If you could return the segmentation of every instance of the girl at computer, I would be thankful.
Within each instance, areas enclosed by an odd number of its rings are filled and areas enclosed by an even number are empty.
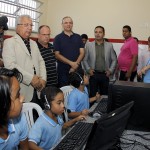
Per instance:
[[[0,149],[10,150],[14,149],[17,150],[19,145],[22,150],[28,150],[28,139],[27,141],[28,131],[26,119],[24,115],[20,113],[22,108],[22,102],[24,101],[24,97],[19,93],[20,89],[20,86],[18,80],[20,81],[22,80],[22,76],[18,70],[17,69],[9,70],[5,68],[0,68]]]
[[[66,128],[71,126],[72,125],[76,122],[80,120],[85,119],[84,116],[81,115],[73,120],[70,121],[65,123],[64,122],[61,115],[63,114],[65,108],[64,105],[64,97],[63,93],[59,88],[53,87],[46,87],[41,93],[41,98],[44,102],[45,110],[40,116],[32,127],[29,133],[29,148],[32,149],[40,150],[43,149],[49,149],[53,147],[60,139],[62,136],[62,128]]]
[[[89,83],[89,76],[84,73],[83,69],[81,69],[76,72],[74,72],[70,73],[70,84],[75,87],[71,92],[68,97],[68,100],[67,109],[71,111],[70,112],[68,116],[71,118],[74,118],[80,115],[82,115],[87,116],[89,112],[89,103],[91,103],[95,101],[100,98],[100,94],[97,93],[94,97],[90,98],[89,97],[88,91],[86,85],[90,84]]]

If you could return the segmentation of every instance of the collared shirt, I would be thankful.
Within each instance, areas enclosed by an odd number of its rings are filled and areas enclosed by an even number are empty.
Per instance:
[[[67,109],[71,110],[71,112],[80,112],[85,109],[89,109],[89,97],[87,88],[85,87],[84,91],[83,92],[79,90],[76,88],[73,89],[70,93],[68,97],[68,100]]]
[[[0,150],[18,150],[18,146],[20,142],[20,141],[24,141],[26,138],[27,140],[28,132],[27,122],[24,114],[22,114],[17,118],[9,120],[8,129],[8,136],[6,140],[5,140],[1,138],[0,139]]]
[[[80,48],[84,48],[84,45],[81,38],[79,34],[74,33],[70,36],[67,35],[63,32],[61,33],[55,37],[54,42],[54,47],[55,51],[59,51],[61,55],[62,55],[68,59],[72,61],[76,61],[80,54]],[[68,72],[70,68],[70,66],[69,65],[64,63],[60,61],[58,61],[58,72],[60,72],[60,73],[65,71]]]
[[[31,55],[30,43],[29,38],[27,39],[25,39],[18,34],[21,38],[26,46],[28,50],[30,55]]]
[[[138,72],[144,67],[148,65],[150,65],[150,49],[149,51],[147,47],[147,50],[142,50],[142,51],[138,59],[138,69],[137,67],[138,71]],[[144,76],[143,81],[145,83],[150,83],[150,69],[148,70],[147,70]]]
[[[144,77],[143,82],[146,83],[150,83],[150,69],[148,69],[145,74]],[[147,63],[147,65],[150,65],[150,57]]]
[[[45,62],[46,69],[47,75],[47,82],[46,86],[57,86],[58,82],[57,72],[56,67],[56,59],[55,57],[53,45],[50,43],[48,43],[48,48],[44,47],[37,41],[37,44],[41,54]]]
[[[127,41],[126,39],[124,44],[121,48],[120,53],[118,57],[118,61],[119,69],[123,71],[128,71],[130,68],[132,61],[134,55],[138,55],[138,44],[133,37],[128,38]],[[135,67],[133,71],[137,70],[136,69],[136,67]]]
[[[37,145],[45,150],[49,150],[51,148],[59,141],[62,136],[62,127],[64,122],[63,121],[61,117],[62,116],[59,116],[57,117],[58,123],[57,123],[49,117],[43,112],[32,127],[29,133],[29,141],[31,141],[37,144]]]
[[[137,67],[138,72],[145,66],[147,65],[150,58],[150,49],[149,51],[147,47],[147,51],[146,48],[144,51],[143,49],[140,55],[139,54],[138,63],[138,69]]]
[[[101,72],[104,72],[105,70],[105,56],[104,43],[100,44],[97,44],[95,41],[95,50],[96,54],[95,52],[96,57],[95,66],[95,70],[97,70]]]

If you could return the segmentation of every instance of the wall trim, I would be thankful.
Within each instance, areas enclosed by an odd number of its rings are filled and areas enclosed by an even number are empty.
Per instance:
[[[109,42],[114,43],[124,43],[124,40],[122,39],[108,39]],[[143,40],[139,40],[139,44],[142,44],[147,45],[148,43],[148,42]],[[4,35],[4,39],[12,37],[13,36],[8,35]],[[34,37],[29,37],[32,39],[36,41],[38,39]],[[94,38],[89,38],[90,43],[92,41],[94,41]],[[50,42],[53,42],[54,40],[54,38],[52,38],[51,37]]]

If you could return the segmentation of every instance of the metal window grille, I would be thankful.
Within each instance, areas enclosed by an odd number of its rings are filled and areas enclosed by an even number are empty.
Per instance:
[[[8,17],[8,23],[9,29],[14,29],[16,25],[15,21],[17,16],[25,14],[30,15],[33,20],[33,31],[37,32],[39,24],[39,18],[42,14],[39,10],[39,8],[43,3],[38,0],[0,0],[0,16],[5,15]]]

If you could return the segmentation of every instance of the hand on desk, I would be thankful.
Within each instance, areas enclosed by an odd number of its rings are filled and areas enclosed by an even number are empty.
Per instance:
[[[77,117],[76,116],[76,121],[81,121],[86,120],[86,116],[82,115],[81,115]]]
[[[97,91],[96,96],[96,100],[100,99],[101,97],[101,96]]]
[[[81,115],[87,116],[89,112],[89,110],[85,109],[81,112]]]

